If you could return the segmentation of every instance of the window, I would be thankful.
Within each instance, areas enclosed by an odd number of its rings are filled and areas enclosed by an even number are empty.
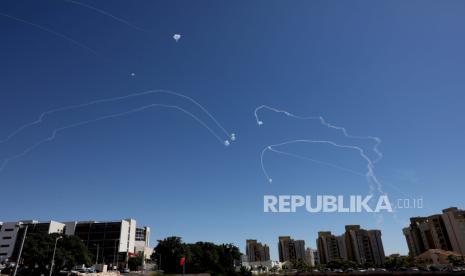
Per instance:
[[[1,245],[0,246],[2,248],[9,247],[9,244],[3,244]]]
[[[10,232],[14,230],[13,228],[7,228],[3,231],[8,232]]]
[[[13,239],[12,238],[11,236],[6,236],[2,238],[5,240],[9,239]]]

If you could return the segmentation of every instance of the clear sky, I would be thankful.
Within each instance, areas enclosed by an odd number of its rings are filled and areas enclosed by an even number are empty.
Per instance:
[[[3,0],[0,4],[0,136],[2,140],[19,127],[38,118],[41,113],[55,108],[155,89],[165,89],[182,93],[197,100],[230,132],[236,134],[237,140],[226,148],[210,132],[184,113],[172,108],[155,107],[127,115],[63,130],[51,141],[8,163],[0,173],[1,201],[0,221],[24,219],[55,220],[105,220],[132,217],[140,224],[152,226],[152,240],[177,235],[188,241],[232,242],[244,250],[245,239],[252,238],[270,244],[272,257],[277,258],[277,237],[282,234],[306,240],[307,245],[314,247],[318,231],[329,230],[341,235],[345,224],[360,224],[365,228],[381,228],[387,254],[408,251],[401,231],[410,216],[436,213],[449,206],[464,207],[465,75],[465,1],[83,1],[78,3],[56,0],[35,1]],[[332,132],[313,121],[298,121],[267,111],[261,112],[265,125],[258,127],[253,110],[262,103],[304,116],[323,116],[333,124],[346,127],[351,134],[376,136],[382,139],[381,150],[385,157],[376,164],[375,171],[385,190],[392,198],[423,198],[425,209],[399,210],[394,217],[388,213],[381,224],[370,214],[277,214],[263,213],[263,194],[368,194],[368,185],[364,178],[331,167],[270,152],[265,155],[265,164],[274,181],[269,184],[261,170],[260,153],[265,146],[295,139],[331,139],[358,144],[372,154],[370,141],[341,139],[340,133]],[[198,107],[179,97],[157,94],[51,114],[39,124],[27,129],[0,145],[0,159],[19,154],[34,143],[50,136],[55,128],[155,103],[179,106],[198,116],[222,138],[224,134]],[[353,152],[322,145],[289,145],[287,151],[364,173],[367,165]],[[177,43],[171,38],[175,32],[183,35]]]

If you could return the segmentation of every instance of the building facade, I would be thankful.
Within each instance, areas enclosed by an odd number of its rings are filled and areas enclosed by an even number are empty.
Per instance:
[[[442,214],[437,214],[426,217],[414,217],[410,219],[410,225],[402,230],[405,237],[409,250],[409,255],[412,257],[416,257],[428,250],[435,249],[440,249],[446,251],[452,251],[464,256],[465,251],[465,211],[454,207],[444,209]]]
[[[125,220],[98,222],[100,221],[83,221],[67,222],[66,225],[70,229],[64,232],[69,235],[73,235],[79,237],[90,251],[95,253],[97,262],[100,263],[110,264],[114,266],[127,261],[127,257],[135,253],[135,239],[136,221],[132,219],[123,219]]]
[[[450,207],[452,208],[444,209],[442,216],[444,223],[445,227],[447,231],[451,245],[453,251],[460,254],[460,255],[465,256],[465,211],[459,209],[455,207]]]
[[[138,254],[143,254],[145,260],[151,259],[150,258],[153,252],[153,249],[154,248],[150,247],[150,227],[145,226],[141,228],[136,228],[135,241],[135,253]]]
[[[326,264],[332,261],[341,259],[340,239],[334,235],[329,231],[322,231],[318,233],[318,237],[316,243],[319,256],[319,262],[322,264]]]
[[[359,225],[347,225],[345,228],[345,233],[340,236],[334,236],[330,231],[319,232],[318,235],[317,244],[320,261],[323,265],[336,260],[351,261],[361,264],[371,263],[377,265],[383,264],[385,259],[384,247],[381,238],[381,230],[369,230],[361,229]]]
[[[347,259],[355,262],[360,264],[371,263],[376,265],[380,265],[384,263],[385,256],[384,249],[381,238],[381,230],[369,230],[361,229],[359,225],[347,225],[345,228],[346,230],[344,235],[345,237],[347,255]]]
[[[116,265],[126,263],[129,256],[134,254],[138,248],[136,242],[136,221],[132,219],[124,219],[122,220],[98,222],[100,221],[83,221],[59,222],[55,221],[39,222],[34,220],[13,222],[5,222],[0,229],[0,261],[15,261],[24,236],[33,233],[47,233],[45,234],[57,233],[80,238],[88,249],[96,258],[95,262],[100,263]],[[146,227],[144,232],[145,236],[140,236],[139,239],[144,239],[143,244],[148,247],[149,245],[150,228]]]
[[[305,262],[306,258],[305,247],[305,240],[295,240],[288,236],[279,236],[278,242],[279,258],[280,262],[293,262],[301,260]]]
[[[314,250],[310,248],[307,248],[305,252],[306,254],[306,259],[305,257],[306,263],[310,266],[315,266],[315,259]]]
[[[260,243],[256,240],[248,239],[250,240],[246,240],[246,249],[247,261],[250,262],[262,262],[269,261],[270,259],[269,247],[265,244]]]
[[[34,220],[24,220],[26,221],[10,222],[4,222],[0,230],[0,261],[10,260],[15,261],[20,249],[21,243],[25,234],[38,233],[44,233],[48,234],[55,233],[64,233],[65,224],[54,221],[43,222],[39,222]]]

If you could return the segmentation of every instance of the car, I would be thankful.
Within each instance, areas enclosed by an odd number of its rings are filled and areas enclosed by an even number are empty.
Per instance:
[[[14,267],[13,266],[9,266],[7,267],[6,267],[0,270],[0,274],[10,275],[10,274],[13,270]]]
[[[87,273],[96,273],[97,272],[95,268],[91,267],[88,268],[84,271]]]
[[[341,269],[334,269],[333,273],[334,272],[337,273],[341,273],[345,272]]]
[[[121,273],[129,273],[130,272],[129,268],[123,268],[125,269],[121,269]]]

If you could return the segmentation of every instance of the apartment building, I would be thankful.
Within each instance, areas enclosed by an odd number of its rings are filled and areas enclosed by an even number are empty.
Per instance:
[[[288,236],[281,236],[278,238],[278,242],[279,258],[280,262],[292,262],[300,260],[305,261],[306,257],[305,248],[305,240],[295,240]]]
[[[448,235],[451,246],[453,251],[460,254],[460,255],[465,256],[465,210],[461,210],[456,207],[452,207],[443,210],[442,218]]]
[[[436,214],[426,217],[414,217],[410,219],[410,225],[402,230],[406,240],[409,250],[409,255],[412,257],[416,257],[428,250],[433,249],[440,249],[446,251],[453,251],[462,255],[465,255],[465,211],[461,210],[456,207],[452,207],[447,209],[444,209],[442,214]]]
[[[260,243],[256,241],[258,240],[248,239],[250,240],[246,240],[246,249],[247,261],[250,262],[260,262],[269,261],[270,259],[269,247],[265,244]]]
[[[385,256],[384,249],[381,238],[381,231],[377,230],[367,230],[360,228],[360,225],[347,225],[345,228],[345,233],[340,236],[334,236],[330,231],[319,232],[318,235],[317,244],[320,262],[324,264],[336,260],[349,260],[360,264],[371,263],[378,265],[384,264]]]
[[[345,228],[345,239],[347,254],[347,259],[355,262],[360,264],[371,263],[378,265],[380,265],[384,263],[385,256],[384,249],[381,238],[381,231],[377,230],[369,230],[361,229],[359,225],[347,225]]]
[[[326,264],[334,260],[342,259],[341,256],[340,241],[341,241],[340,237],[335,236],[329,231],[322,231],[318,233],[318,237],[316,241],[319,256],[319,260],[321,264]]]

